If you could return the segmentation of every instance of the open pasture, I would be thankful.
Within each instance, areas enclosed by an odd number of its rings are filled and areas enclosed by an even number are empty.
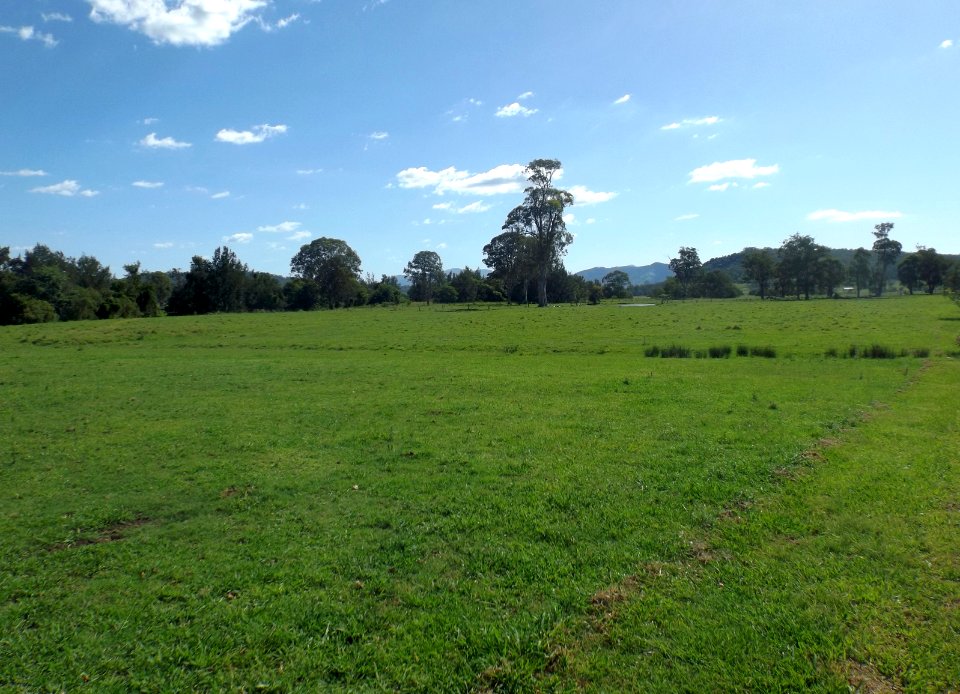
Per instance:
[[[960,567],[957,563],[958,437],[956,406],[941,401],[959,385],[956,309],[940,296],[858,301],[765,302],[753,301],[679,302],[650,307],[406,308],[53,324],[0,329],[0,685],[17,690],[441,690],[696,689],[844,688],[861,666],[873,677],[917,689],[960,687],[956,666]],[[865,508],[897,510],[903,546],[891,556],[877,538],[889,524],[880,512],[835,525],[856,507],[849,489],[877,485]],[[880,618],[894,604],[911,609],[929,636],[915,638],[917,651],[892,648],[883,636],[902,626]],[[730,358],[672,359],[644,356],[652,345],[702,349],[730,345]],[[882,345],[897,353],[927,350],[930,358],[844,359],[850,345]],[[739,345],[773,348],[775,358],[735,356]],[[911,477],[876,480],[877,470],[900,470],[910,459]],[[910,449],[902,448],[901,407],[912,419]],[[851,584],[855,590],[857,610],[842,596]],[[739,598],[717,588],[735,584]]]

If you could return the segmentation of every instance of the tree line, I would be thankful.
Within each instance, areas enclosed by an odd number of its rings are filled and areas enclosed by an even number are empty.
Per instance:
[[[859,298],[865,290],[874,296],[881,296],[895,277],[910,294],[920,290],[932,294],[940,287],[953,292],[960,291],[960,265],[932,248],[920,247],[897,262],[903,253],[902,244],[889,236],[895,224],[886,222],[874,226],[872,250],[861,247],[855,250],[849,262],[845,264],[835,257],[830,249],[817,243],[813,237],[797,233],[786,239],[778,249],[746,249],[739,257],[739,279],[752,283],[761,299],[772,296],[810,299],[811,295],[838,296],[837,289],[848,282]],[[695,248],[680,247],[677,258],[670,260],[670,268],[675,274],[660,287],[660,293],[671,298],[732,296],[734,291],[740,291],[722,270],[705,271]]]
[[[440,256],[432,250],[418,251],[404,268],[405,288],[396,276],[361,274],[361,258],[344,240],[322,237],[302,246],[290,261],[291,278],[253,271],[227,246],[217,248],[210,259],[194,255],[188,270],[142,272],[139,262],[123,266],[124,276],[116,277],[92,255],[70,258],[41,244],[13,258],[8,247],[0,247],[0,325],[37,322],[253,311],[309,310],[419,301],[429,303],[510,302],[547,306],[550,302],[597,303],[604,298],[623,298],[641,293],[673,298],[729,298],[742,293],[734,278],[753,283],[762,299],[774,294],[809,298],[813,294],[832,296],[844,281],[854,282],[858,297],[864,288],[881,295],[895,265],[897,279],[910,293],[922,289],[930,293],[941,287],[960,292],[960,265],[922,246],[896,264],[903,246],[889,237],[894,225],[888,222],[875,226],[872,250],[858,249],[846,266],[810,237],[794,234],[777,249],[747,249],[737,278],[720,269],[707,270],[693,247],[682,247],[669,266],[674,275],[658,286],[632,286],[628,274],[613,270],[598,282],[567,273],[562,259],[573,240],[565,225],[564,210],[575,202],[571,194],[553,185],[562,164],[555,159],[536,159],[526,167],[528,184],[521,204],[510,211],[499,232],[483,248],[484,273],[478,268],[445,272]]]

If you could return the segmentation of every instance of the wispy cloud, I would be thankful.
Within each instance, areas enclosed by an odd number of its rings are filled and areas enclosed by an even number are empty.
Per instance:
[[[148,117],[139,122],[144,125],[151,125],[157,123],[161,119],[154,117]]]
[[[311,232],[307,231],[298,231],[285,238],[286,240],[295,241],[303,240],[311,237],[312,236]]]
[[[44,22],[72,22],[73,18],[69,15],[62,13],[53,12],[55,13],[41,13],[41,16]]]
[[[148,148],[159,149],[182,149],[192,147],[191,143],[176,140],[172,137],[168,136],[159,139],[154,131],[139,141],[140,145]]]
[[[826,221],[832,223],[838,223],[860,221],[872,221],[894,219],[898,219],[903,217],[903,213],[896,211],[886,211],[874,210],[850,212],[834,209],[825,209],[812,212],[806,216],[809,221]]]
[[[631,94],[628,93],[615,100],[613,103],[615,105],[620,105],[629,102],[631,98]]]
[[[296,174],[306,176],[315,174],[320,173],[324,170],[316,167],[312,169],[296,169]]]
[[[229,198],[231,195],[230,191],[222,191],[214,194],[210,196],[212,200],[217,200]]]
[[[145,35],[155,43],[179,46],[216,46],[226,41],[230,36],[258,18],[257,11],[269,5],[269,0],[176,0],[172,3],[168,0],[88,0],[91,6],[90,18],[96,22],[106,22],[118,24]]]
[[[689,213],[687,214],[683,214],[675,218],[674,217],[674,221],[687,221],[699,218],[700,215],[696,213]]]
[[[515,102],[501,107],[495,113],[496,117],[504,118],[520,116],[527,117],[531,116],[538,112],[538,109],[534,108],[528,108],[523,106],[518,102]]]
[[[288,233],[297,231],[302,225],[302,223],[297,221],[285,221],[275,225],[266,225],[257,227],[257,232],[274,233]]]
[[[729,181],[725,182],[711,185],[707,188],[708,191],[723,192],[732,187],[739,187],[736,182],[730,182]]]
[[[722,118],[715,116],[708,116],[708,117],[684,119],[680,121],[661,126],[660,130],[675,130],[688,127],[692,127],[712,125],[722,122]]]
[[[253,240],[254,236],[252,233],[244,232],[236,233],[229,236],[223,236],[223,242],[230,242],[246,244]]]
[[[281,30],[293,24],[302,18],[298,12],[280,19],[276,22],[272,24],[258,17],[256,20],[261,29],[269,33],[274,31]]]
[[[527,91],[517,96],[517,100],[520,101],[528,99],[533,97],[535,93],[531,91]]]
[[[215,140],[238,145],[243,145],[261,143],[266,140],[281,134],[285,133],[288,129],[286,125],[275,125],[264,124],[255,126],[251,130],[243,131],[238,131],[231,129],[221,129],[217,134]]]
[[[43,170],[25,169],[21,169],[14,171],[0,171],[0,175],[4,176],[27,177],[39,177],[46,176],[49,174]]]
[[[606,202],[618,196],[616,192],[606,192],[592,191],[581,185],[576,185],[571,187],[567,190],[573,195],[575,204],[579,206],[596,204]]]
[[[438,171],[433,171],[423,167],[405,169],[396,175],[398,187],[408,189],[431,188],[435,194],[442,195],[448,192],[483,196],[521,192],[525,185],[525,166],[518,164],[503,164],[481,173],[476,174],[451,167]]]
[[[34,188],[30,190],[31,193],[48,194],[69,197],[79,196],[84,197],[93,197],[99,194],[99,191],[82,188],[76,180],[67,180],[53,185]]]
[[[709,165],[701,166],[689,173],[689,183],[711,183],[728,179],[751,179],[775,174],[779,172],[779,166],[775,164],[766,166],[757,166],[757,159],[742,159],[720,162],[715,162]]]
[[[375,131],[368,136],[369,139],[376,141],[381,141],[385,140],[389,138],[389,133],[385,131]]]
[[[157,249],[168,249],[174,247],[175,244],[172,242],[159,242],[153,244],[153,247]]]
[[[15,35],[24,41],[29,41],[33,40],[41,42],[45,47],[50,48],[55,47],[59,42],[50,34],[37,31],[33,26],[23,26],[19,27],[4,26],[0,26],[0,33],[6,33]]]
[[[939,46],[940,48],[944,49],[948,49],[953,47],[954,45],[954,41],[949,39],[942,41]]]
[[[160,188],[164,186],[164,182],[154,182],[142,180],[137,180],[139,181],[134,181],[131,185],[138,188],[145,189],[155,189]]]

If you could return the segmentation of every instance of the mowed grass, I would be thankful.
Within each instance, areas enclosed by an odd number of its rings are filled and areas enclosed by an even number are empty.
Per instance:
[[[956,407],[912,407],[924,387],[932,403],[957,389],[955,308],[938,296],[862,301],[766,302],[677,302],[654,307],[593,307],[364,310],[300,314],[216,316],[3,328],[0,336],[0,685],[23,690],[401,690],[650,689],[840,687],[856,662],[916,689],[957,687],[960,680],[939,640],[921,640],[917,653],[891,644],[900,622],[869,619],[896,601],[941,636],[956,638],[957,566],[917,559],[957,541]],[[814,519],[843,504],[842,478],[863,481],[881,527],[885,508],[902,516],[896,551],[864,553],[882,537],[859,510],[843,551],[823,540],[807,541]],[[777,358],[666,359],[643,356],[651,345],[729,346],[773,347]],[[930,360],[827,358],[853,344],[930,351]],[[822,441],[858,439],[872,455],[833,466]],[[846,600],[838,568],[851,566],[874,601]],[[929,461],[889,488],[878,484],[907,457]],[[910,413],[916,434],[907,451],[894,446],[901,409]],[[722,571],[742,572],[743,596],[715,590]],[[649,646],[648,598],[656,601],[657,646]],[[913,573],[899,583],[872,583],[864,577],[898,575],[905,563]],[[919,513],[937,539],[914,542]],[[805,505],[822,496],[827,512]]]

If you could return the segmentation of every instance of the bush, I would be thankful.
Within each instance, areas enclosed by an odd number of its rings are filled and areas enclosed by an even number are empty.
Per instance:
[[[776,358],[776,349],[770,346],[765,347],[750,347],[750,356],[755,356],[767,358]]]
[[[729,358],[732,352],[732,348],[728,345],[722,346],[709,347],[708,353],[710,358]]]
[[[745,345],[738,345],[736,351],[737,357],[744,357],[749,356],[749,348]]]

